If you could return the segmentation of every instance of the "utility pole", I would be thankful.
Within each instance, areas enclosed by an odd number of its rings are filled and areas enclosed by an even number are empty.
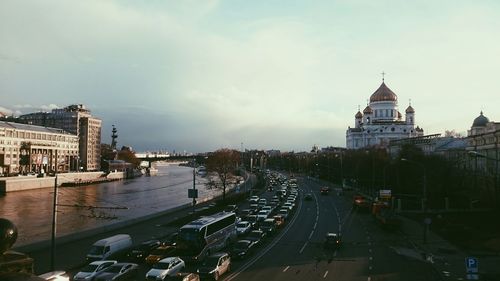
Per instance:
[[[56,247],[55,242],[57,227],[57,214],[58,192],[58,173],[57,175],[58,169],[58,151],[56,147],[55,156],[56,160],[55,161],[55,179],[54,186],[53,207],[52,222],[51,243],[51,263],[50,263],[52,272],[54,269],[55,271],[55,257]]]

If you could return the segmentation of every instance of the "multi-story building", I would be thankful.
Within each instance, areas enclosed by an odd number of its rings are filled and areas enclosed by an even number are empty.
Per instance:
[[[0,121],[0,173],[4,176],[13,174],[42,173],[65,172],[74,171],[78,169],[78,161],[79,141],[78,136],[71,134],[60,129],[31,125],[9,122]]]
[[[481,111],[480,115],[476,118],[474,120],[470,130],[468,130],[468,136],[467,138],[468,142],[467,151],[469,151],[470,156],[474,157],[474,164],[472,168],[477,169],[481,169],[493,173],[498,177],[500,155],[499,151],[500,141],[500,122],[494,122],[489,120]]]
[[[402,115],[398,109],[398,99],[396,94],[388,88],[383,80],[382,84],[370,97],[369,103],[363,111],[363,114],[359,110],[355,115],[355,121],[354,128],[349,127],[346,132],[346,145],[348,149],[358,149],[368,147],[387,147],[391,140],[403,139],[404,138],[423,136],[423,129],[415,125],[415,110],[410,104],[405,111],[405,119],[403,120]]]
[[[76,105],[72,105],[59,109],[55,109],[50,112],[40,112],[22,115],[18,118],[24,123],[62,129],[70,133],[75,134],[79,137],[79,153],[80,161],[79,165],[86,171],[95,171],[100,170],[100,157],[101,129],[102,121],[92,116],[90,110],[86,109],[84,105],[80,104]]]

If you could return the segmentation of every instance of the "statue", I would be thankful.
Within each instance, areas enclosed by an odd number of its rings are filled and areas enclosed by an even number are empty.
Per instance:
[[[0,280],[41,280],[39,279],[33,279],[32,275],[33,271],[33,259],[25,254],[10,250],[16,241],[17,240],[18,232],[17,227],[10,221],[0,217]]]

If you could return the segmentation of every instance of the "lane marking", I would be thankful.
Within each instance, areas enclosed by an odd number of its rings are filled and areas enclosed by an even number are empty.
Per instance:
[[[371,281],[371,277],[369,276],[367,280],[367,281]]]
[[[373,268],[372,266],[369,266],[369,267],[370,272]]]
[[[326,278],[327,274],[328,276],[328,271],[326,271],[323,277],[324,278]]]
[[[370,255],[369,260],[372,261],[373,259],[372,255],[371,257]]]
[[[369,249],[369,253],[372,253],[372,249]]]
[[[302,254],[304,250],[308,243],[308,242],[307,240],[299,252],[301,254]]]
[[[290,267],[291,266],[287,266],[282,272],[286,272]]]
[[[314,231],[312,231],[309,236],[309,241],[311,239],[314,233]]]

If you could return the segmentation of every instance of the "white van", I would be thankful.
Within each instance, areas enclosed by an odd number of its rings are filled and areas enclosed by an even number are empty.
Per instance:
[[[90,262],[100,260],[104,260],[108,259],[112,256],[115,256],[126,251],[132,247],[132,239],[130,235],[124,234],[119,234],[107,238],[96,241],[92,246],[88,253],[86,257],[87,262]]]

